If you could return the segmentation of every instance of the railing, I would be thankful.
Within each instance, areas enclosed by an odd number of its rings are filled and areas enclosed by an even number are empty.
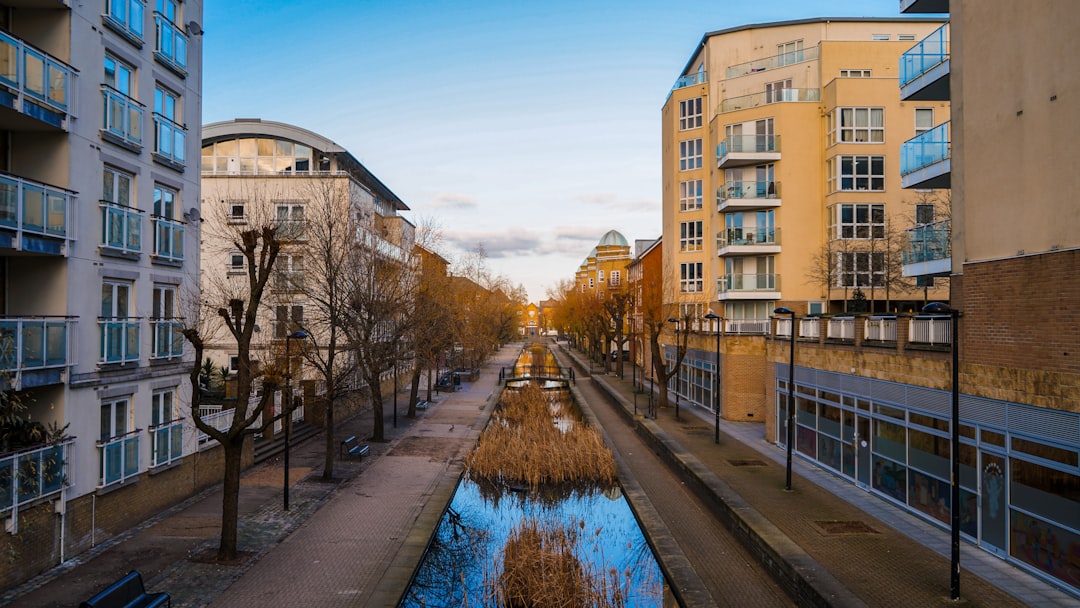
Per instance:
[[[740,335],[768,335],[769,331],[769,319],[724,319],[724,333]]]
[[[723,113],[783,102],[820,102],[820,89],[814,88],[781,88],[770,91],[764,91],[747,95],[730,98],[722,100],[717,109],[717,113]]]
[[[173,261],[182,261],[184,257],[184,248],[183,244],[185,228],[184,222],[153,215],[152,220],[154,227],[154,255],[160,258]]]
[[[75,198],[74,193],[61,189],[9,175],[0,175],[0,226],[10,227],[23,232],[58,238],[71,239],[74,232],[67,219],[71,217]]]
[[[102,212],[102,245],[131,253],[137,253],[141,251],[141,210],[110,201],[99,201]]]
[[[44,317],[10,318],[0,318],[0,371],[12,373],[54,367],[61,367],[69,365],[68,333],[69,325],[74,323],[73,319],[65,317]]]
[[[780,198],[780,181],[739,181],[737,182],[726,182],[717,192],[718,201],[733,199],[775,199]],[[722,143],[719,150],[726,154],[727,150]]]
[[[901,175],[906,175],[947,159],[951,157],[950,126],[951,120],[918,135],[902,144],[901,151],[900,167]]]
[[[732,246],[755,246],[780,245],[780,228],[752,228],[731,228],[721,232],[717,236],[717,247],[722,248]]]
[[[790,339],[792,335],[792,318],[776,318],[776,331],[775,336]]]
[[[121,482],[138,474],[139,470],[139,441],[141,430],[137,429],[128,433],[97,442],[101,459],[100,466],[98,487],[105,487],[112,484]]]
[[[799,338],[816,340],[820,338],[821,319],[817,317],[811,317],[807,318],[803,318],[799,320]]]
[[[731,153],[774,153],[780,151],[780,135],[742,135],[740,136],[730,136],[720,143],[717,148],[717,159],[721,158]]]
[[[171,318],[150,319],[150,324],[152,336],[152,343],[151,358],[158,359],[165,359],[182,357],[184,348],[184,338],[182,333],[183,321]]]
[[[185,161],[186,128],[162,115],[154,113],[155,132],[154,153],[178,165],[183,165]]]
[[[151,439],[151,467],[158,467],[167,465],[180,459],[183,454],[183,424],[182,419],[177,419],[147,428]]]
[[[682,88],[699,84],[704,84],[707,80],[707,72],[702,72],[698,73],[688,74],[678,78],[672,88],[672,91]]]
[[[902,55],[899,60],[899,82],[902,87],[948,59],[950,55],[949,40],[949,25],[947,22]]]
[[[66,64],[6,33],[0,31],[0,84],[9,89],[8,96],[0,95],[0,103],[59,127],[63,116],[48,116],[36,111],[23,100],[30,101],[42,108],[68,115],[69,90],[72,84],[74,70]]]
[[[141,318],[135,317],[100,317],[98,322],[100,329],[100,363],[112,363],[132,361],[139,359],[139,347]]]
[[[819,55],[819,46],[778,54],[768,57],[734,65],[727,68],[726,73],[726,78],[732,78],[773,69],[806,61],[818,59]]]
[[[864,340],[868,341],[889,342],[896,342],[897,322],[896,317],[870,317],[864,320]]]
[[[908,242],[903,254],[903,264],[914,264],[951,258],[951,218],[905,230],[906,231]]]
[[[122,140],[138,146],[142,144],[141,130],[144,105],[107,85],[102,85],[104,104],[103,129],[108,133]]]
[[[155,25],[156,29],[155,44],[155,55],[165,63],[176,68],[182,73],[186,73],[187,45],[187,36],[180,29],[161,13],[155,11]]]
[[[908,342],[913,344],[936,345],[949,345],[952,341],[952,317],[944,317],[913,317],[909,323],[909,333]]]
[[[357,241],[365,247],[379,255],[401,262],[405,261],[406,255],[404,249],[374,234],[369,230],[360,226],[357,230]]]
[[[66,483],[67,457],[74,438],[58,443],[37,447],[0,455],[0,513],[18,509],[22,506],[58,493],[63,489]]]
[[[214,412],[212,408],[200,407],[199,413],[203,421],[213,428],[223,432],[227,431],[232,426],[235,410],[231,408],[227,409],[220,409],[220,407]],[[210,441],[210,436],[198,430],[198,442],[200,445]]]
[[[835,317],[828,319],[826,339],[848,341],[853,341],[855,337],[855,319],[852,317]]]
[[[780,274],[726,274],[719,279],[717,284],[718,292],[722,293],[731,292],[765,292],[780,291]]]

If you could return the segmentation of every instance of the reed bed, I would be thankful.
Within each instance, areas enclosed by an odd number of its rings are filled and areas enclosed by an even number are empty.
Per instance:
[[[590,483],[609,485],[616,482],[616,471],[613,456],[604,444],[599,432],[582,424],[576,424],[561,430],[556,424],[557,418],[568,416],[566,409],[568,398],[560,392],[544,391],[533,384],[516,391],[507,391],[487,428],[481,436],[477,446],[466,458],[467,475],[479,484],[485,482],[496,485],[524,485],[533,490],[543,485],[568,485]]]

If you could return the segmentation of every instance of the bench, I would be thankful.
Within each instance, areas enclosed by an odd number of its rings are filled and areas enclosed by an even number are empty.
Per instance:
[[[354,435],[347,438],[341,442],[340,451],[340,456],[344,457],[345,455],[354,456],[361,458],[369,452],[369,446],[365,444],[360,444],[356,436]]]
[[[165,606],[171,607],[171,598],[168,593],[146,593],[139,571],[133,570],[91,598],[81,603],[79,608],[122,608],[126,607],[139,608],[149,608]]]
[[[420,400],[415,404],[415,409],[420,410],[426,410],[428,407],[429,402],[425,400]]]

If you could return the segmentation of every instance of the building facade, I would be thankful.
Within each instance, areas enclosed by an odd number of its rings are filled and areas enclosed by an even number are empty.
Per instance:
[[[11,559],[0,580],[6,587],[88,549],[216,479],[212,455],[200,455],[197,433],[184,421],[193,361],[181,335],[183,300],[198,292],[200,192],[196,159],[201,111],[202,0],[129,0],[88,5],[54,0],[0,2],[2,69],[0,76],[0,136],[3,140],[0,211],[0,370],[5,398],[17,397],[26,408],[24,417],[50,440],[45,446],[32,445],[43,436],[32,432],[7,446],[0,455],[0,515],[6,527],[0,545]],[[194,462],[202,458],[204,468],[196,475]]]

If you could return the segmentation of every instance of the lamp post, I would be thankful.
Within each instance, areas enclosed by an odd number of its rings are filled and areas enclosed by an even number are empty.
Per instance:
[[[785,490],[790,491],[792,486],[792,463],[795,419],[794,412],[794,369],[796,336],[795,325],[795,312],[785,307],[777,307],[773,312],[778,315],[790,315],[791,322],[789,372],[788,381],[786,448],[786,473]]]
[[[714,392],[713,396],[715,415],[715,426],[714,443],[719,445],[720,439],[720,347],[721,325],[722,318],[711,312],[705,315],[705,319],[716,320],[716,365],[714,383]]]
[[[950,583],[952,600],[957,601],[960,597],[960,526],[959,445],[959,319],[962,313],[941,302],[931,302],[922,309],[923,314],[950,315],[951,325],[951,451],[951,570]]]
[[[637,365],[636,361],[638,356],[640,355],[639,336],[634,336],[634,345],[635,347],[632,359],[632,391],[634,399],[634,413],[635,419],[637,414],[637,403],[638,393],[636,369]]]
[[[292,369],[290,351],[291,339],[305,339],[310,335],[302,330],[298,330],[286,336],[285,340],[286,348],[286,368],[285,397],[283,401],[283,412],[285,412],[285,434],[283,492],[283,506],[285,511],[289,511],[289,474],[292,416],[293,397],[292,393],[291,378]]]
[[[680,379],[679,377],[678,366],[676,367],[675,400],[675,417],[679,419],[679,401],[680,397],[679,390]],[[668,319],[669,322],[675,323],[675,327],[676,343],[677,349],[676,353],[678,353],[679,339],[680,321],[673,317]]]

